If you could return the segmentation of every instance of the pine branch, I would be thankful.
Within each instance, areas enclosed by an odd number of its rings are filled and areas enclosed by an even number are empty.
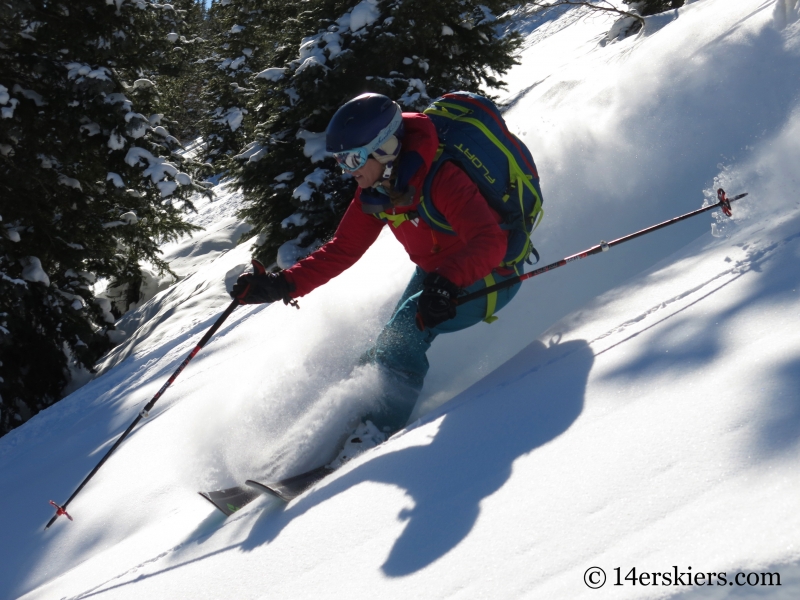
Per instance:
[[[639,22],[642,28],[645,26],[645,20],[641,15],[616,8],[607,0],[603,0],[598,4],[583,0],[558,0],[551,2],[543,2],[539,0],[532,0],[528,3],[542,10],[553,8],[560,6],[583,6],[595,11],[608,12],[615,13],[621,16],[632,18]]]

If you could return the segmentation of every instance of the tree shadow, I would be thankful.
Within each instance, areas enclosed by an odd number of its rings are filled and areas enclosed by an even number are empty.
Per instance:
[[[796,217],[783,228],[783,236],[762,245],[739,244],[747,256],[735,263],[729,273],[730,278],[709,286],[711,289],[688,304],[645,328],[638,327],[631,335],[598,352],[597,356],[655,327],[659,330],[652,343],[627,359],[618,361],[615,367],[602,376],[603,380],[625,379],[646,382],[675,373],[676,378],[689,373],[697,373],[719,361],[730,351],[729,333],[752,315],[769,314],[796,303],[800,274],[797,268],[800,234],[796,229],[800,220]],[[759,429],[753,441],[753,451],[765,459],[778,456],[794,449],[800,441],[800,405],[797,391],[800,387],[800,355],[790,351],[781,361],[765,365],[760,369],[761,396],[768,399],[758,417]],[[736,281],[740,283],[740,292],[730,292],[733,302],[723,300],[725,309],[713,310],[717,292]],[[706,302],[712,303],[704,312],[687,317],[682,313],[691,307]],[[764,344],[776,341],[782,336],[780,332],[771,331],[763,335]],[[752,356],[731,356],[729,360],[752,361]],[[741,277],[756,274],[746,284],[739,282]]]
[[[757,442],[757,447],[763,455],[774,456],[782,454],[792,450],[800,441],[800,401],[798,401],[800,386],[800,357],[795,357],[775,368],[770,379],[777,380],[777,392],[771,398],[769,404],[763,412],[764,417]]]
[[[569,428],[582,412],[587,379],[594,361],[593,353],[584,339],[548,346],[537,340],[490,375],[425,419],[427,423],[442,418],[431,443],[380,455],[351,469],[291,504],[280,514],[259,519],[242,547],[245,551],[275,540],[288,523],[336,495],[364,481],[380,482],[402,488],[414,502],[413,508],[401,511],[398,518],[408,523],[381,568],[388,577],[399,577],[411,574],[429,565],[456,547],[472,530],[480,513],[480,504],[509,481],[514,461],[555,439]]]

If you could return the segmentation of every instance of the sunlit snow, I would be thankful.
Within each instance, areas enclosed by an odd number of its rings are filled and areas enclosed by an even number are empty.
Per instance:
[[[502,96],[509,128],[531,148],[541,174],[545,216],[533,239],[545,264],[703,206],[720,188],[750,195],[734,204],[732,220],[702,215],[527,281],[498,321],[437,339],[430,352],[431,370],[408,429],[354,461],[287,506],[262,497],[227,520],[195,492],[316,467],[348,419],[369,404],[376,374],[352,365],[380,332],[413,269],[391,233],[385,232],[356,266],[301,300],[300,310],[281,304],[239,307],[69,508],[75,522],[60,518],[47,532],[42,529],[53,513],[48,500],[63,502],[175,370],[231,300],[226,292],[250,261],[250,243],[235,244],[246,228],[235,216],[243,200],[222,183],[214,201],[199,197],[193,221],[206,230],[163,248],[180,279],[119,321],[120,344],[99,364],[101,375],[0,440],[0,514],[3,520],[0,598],[339,598],[365,595],[386,598],[794,598],[800,595],[800,225],[800,13],[794,0],[698,0],[648,19],[642,33],[620,40],[607,37],[615,18],[574,9],[514,18],[525,43]],[[781,586],[719,585],[719,575],[780,573]],[[690,570],[704,579],[667,585],[662,574]],[[590,589],[583,578],[597,566],[608,576],[602,589]],[[659,584],[622,579],[632,570],[661,575]]]

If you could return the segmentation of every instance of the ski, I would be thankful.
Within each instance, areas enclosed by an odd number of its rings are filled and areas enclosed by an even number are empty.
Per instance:
[[[271,482],[265,483],[248,479],[245,486],[238,486],[223,490],[208,492],[199,492],[201,496],[210,502],[228,517],[261,495],[267,495],[288,502],[295,498],[332,473],[344,463],[378,446],[385,441],[385,435],[379,432],[371,422],[361,423],[343,445],[336,459],[332,462],[297,475]]]
[[[243,507],[251,502],[261,494],[247,486],[237,486],[228,489],[205,492],[198,492],[200,496],[212,503],[220,511],[228,517]]]
[[[301,474],[273,482],[263,483],[248,479],[245,486],[237,486],[222,490],[203,492],[198,492],[200,496],[211,503],[226,516],[230,516],[260,496],[267,495],[278,498],[284,502],[288,502],[334,471],[334,469],[324,466]]]
[[[335,469],[326,466],[322,466],[307,472],[275,482],[267,483],[263,483],[252,480],[247,480],[246,485],[258,492],[278,498],[286,502],[288,502],[300,495],[315,484],[334,472]]]

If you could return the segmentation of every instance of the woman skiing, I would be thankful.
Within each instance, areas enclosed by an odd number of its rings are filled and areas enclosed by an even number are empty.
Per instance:
[[[451,161],[440,165],[430,183],[431,200],[453,230],[451,235],[441,234],[419,217],[420,195],[440,144],[432,121],[422,113],[402,113],[400,106],[384,95],[367,93],[348,101],[335,113],[326,131],[326,147],[344,171],[352,175],[359,186],[332,240],[290,268],[277,273],[246,273],[239,277],[230,294],[245,304],[281,301],[289,303],[319,287],[354,264],[377,239],[383,227],[388,225],[417,267],[392,316],[361,362],[377,365],[384,383],[377,407],[365,417],[387,436],[404,427],[413,409],[429,367],[426,352],[437,335],[454,332],[492,318],[519,290],[518,284],[458,306],[455,298],[516,275],[514,268],[500,268],[507,246],[508,230],[501,228],[502,219],[487,203],[469,176]]]

